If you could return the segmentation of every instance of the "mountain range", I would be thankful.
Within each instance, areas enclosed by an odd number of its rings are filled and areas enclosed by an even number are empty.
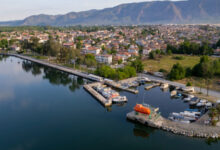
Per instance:
[[[26,18],[23,20],[3,22],[0,22],[0,26],[42,26],[46,25],[55,26],[60,26],[83,25],[131,25],[154,24],[203,24],[220,23],[220,0],[187,0],[185,1],[158,1],[146,2],[123,4],[119,5],[115,7],[98,10],[93,10],[78,12],[72,12],[62,15],[46,15],[44,14],[31,16]]]

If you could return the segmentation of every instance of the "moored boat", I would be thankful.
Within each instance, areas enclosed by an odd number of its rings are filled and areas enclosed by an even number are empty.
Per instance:
[[[125,96],[119,96],[114,98],[113,97],[112,102],[117,103],[122,103],[127,102],[127,97]]]
[[[151,112],[150,108],[145,106],[141,104],[136,104],[136,107],[135,105],[134,109],[136,112],[148,115],[152,114],[151,113]]]

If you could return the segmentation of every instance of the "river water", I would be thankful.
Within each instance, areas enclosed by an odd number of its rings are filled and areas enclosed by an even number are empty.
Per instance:
[[[89,83],[89,81],[46,67],[42,66],[13,57],[4,57],[0,56],[0,150],[86,150],[90,149],[99,150],[110,150],[114,149],[129,150],[143,149],[166,150],[166,149],[173,150],[192,150],[220,150],[220,143],[216,141],[180,136],[174,134],[151,128],[135,123],[126,120],[126,113],[131,112],[135,104],[144,102],[150,104],[155,107],[159,107],[161,114],[166,118],[170,112],[179,112],[189,107],[188,104],[184,103],[179,99],[171,99],[168,91],[164,92],[157,88],[152,89],[149,91],[145,91],[143,86],[137,87],[140,93],[136,95],[122,91],[119,94],[128,96],[128,103],[124,105],[114,105],[110,108],[106,109],[89,94],[83,88],[83,84]]]

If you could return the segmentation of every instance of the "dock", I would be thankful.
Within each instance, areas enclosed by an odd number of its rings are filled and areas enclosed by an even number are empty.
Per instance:
[[[145,87],[146,90],[149,90],[153,88],[161,85],[161,83],[154,83]]]
[[[171,121],[161,116],[154,116],[150,117],[146,115],[138,113],[137,113],[134,111],[131,112],[126,115],[127,119],[132,121],[137,122],[150,127],[159,129],[170,132],[175,134],[187,136],[191,137],[206,138],[220,138],[220,128],[208,125],[201,124],[195,123],[197,122],[188,124]]]
[[[136,94],[138,94],[139,91],[134,89],[126,88],[122,87],[121,84],[115,82],[111,82],[105,81],[105,84],[114,88],[122,90]]]
[[[67,73],[81,77],[87,79],[94,81],[99,81],[99,80],[91,76],[89,76],[89,74],[84,73],[77,70],[73,70],[73,69],[62,66],[55,64],[49,63],[45,61],[41,60],[38,60],[30,57],[17,54],[2,54],[0,55],[5,55],[12,56],[23,59],[29,61],[42,65],[56,69]]]
[[[105,98],[95,90],[94,91],[93,86],[97,85],[98,84],[100,83],[94,83],[90,84],[84,85],[84,88],[93,96],[100,102],[103,106],[108,107],[112,105],[112,101],[110,100],[108,100]]]

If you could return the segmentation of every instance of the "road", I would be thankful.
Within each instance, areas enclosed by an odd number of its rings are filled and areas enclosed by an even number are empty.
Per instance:
[[[161,82],[167,83],[171,85],[176,86],[183,88],[187,87],[183,84],[176,82],[171,81],[161,78],[150,75],[144,74],[139,74],[139,76],[146,77],[150,79],[151,80],[157,80]],[[215,91],[211,90],[209,90],[209,95],[220,99],[220,92]],[[207,94],[207,90],[203,88],[202,87],[201,91],[203,94]],[[195,87],[195,91],[198,92],[200,92],[200,88],[199,87]]]

